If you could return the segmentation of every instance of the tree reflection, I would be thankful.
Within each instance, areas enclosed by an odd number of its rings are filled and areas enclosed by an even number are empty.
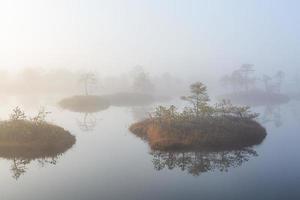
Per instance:
[[[60,101],[58,105],[62,108],[68,110],[72,112],[79,113],[83,114],[83,115],[82,119],[76,121],[79,127],[83,132],[93,131],[97,124],[97,119],[95,115],[100,112],[109,108],[110,104],[105,98],[98,96],[93,96],[87,95],[89,96],[75,96],[67,98],[64,99]]]
[[[16,180],[18,180],[21,176],[27,172],[28,167],[31,162],[35,161],[42,167],[44,167],[48,165],[56,165],[61,154],[58,155],[49,157],[42,157],[38,158],[32,157],[33,158],[25,157],[5,157],[5,159],[10,160],[12,161],[10,169],[12,173],[12,177]]]
[[[97,124],[97,120],[96,116],[92,113],[85,113],[84,112],[83,117],[81,120],[77,120],[77,123],[80,129],[81,130],[85,132],[93,131]]]
[[[266,106],[261,118],[261,122],[262,124],[273,123],[276,127],[280,127],[282,124],[281,110],[280,106],[276,105],[270,105]]]
[[[28,159],[19,159],[13,158],[13,162],[11,166],[11,170],[13,173],[12,177],[17,180],[21,175],[25,173],[27,168],[26,167],[30,162],[30,160]]]
[[[218,170],[222,172],[227,172],[230,168],[239,167],[245,162],[249,161],[250,158],[258,156],[257,152],[251,148],[244,148],[239,150],[225,151],[215,152],[217,151],[205,151],[183,152],[171,152],[153,151],[150,153],[153,157],[152,163],[153,163],[155,170],[159,171],[165,169],[173,170],[174,169],[179,169],[188,173],[194,176],[198,176],[206,172],[211,171]]]
[[[12,159],[11,170],[13,174],[12,177],[17,180],[21,177],[20,176],[27,172],[27,166],[31,163],[32,159],[24,158],[14,158]],[[47,165],[47,164],[56,165],[58,157],[56,156],[57,157],[43,158],[37,159],[37,162],[43,167]]]

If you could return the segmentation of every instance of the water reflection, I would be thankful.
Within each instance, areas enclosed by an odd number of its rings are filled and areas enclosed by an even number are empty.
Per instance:
[[[81,130],[85,132],[93,131],[97,124],[97,119],[95,115],[97,113],[104,110],[108,109],[110,105],[108,101],[105,99],[99,96],[93,96],[87,95],[89,96],[76,96],[68,98],[61,100],[58,104],[61,108],[74,112],[81,113],[83,117],[79,120],[77,120],[77,124],[80,129]]]
[[[97,119],[94,113],[89,113],[85,112],[87,113],[83,113],[83,115],[82,119],[78,120],[77,121],[78,126],[82,132],[83,131],[86,132],[93,131],[97,124]]]
[[[225,151],[217,152],[211,151],[204,151],[182,152],[171,152],[153,151],[150,153],[153,157],[152,162],[154,166],[155,170],[159,171],[165,169],[171,170],[178,169],[194,176],[198,176],[206,172],[213,171],[217,170],[223,172],[227,172],[231,168],[239,167],[244,163],[250,160],[251,157],[257,157],[258,155],[256,151],[251,148],[244,148],[239,150]]]
[[[76,137],[69,132],[62,128],[58,126],[43,121],[38,124],[25,119],[22,120],[14,118],[16,119],[5,121],[0,121],[1,126],[0,128],[1,132],[0,157],[1,158],[12,161],[11,170],[13,174],[13,178],[17,179],[23,174],[27,171],[27,168],[32,161],[36,161],[43,167],[47,164],[55,165],[59,157],[73,147],[76,142]]]
[[[281,107],[279,106],[271,105],[267,105],[269,106],[265,106],[264,112],[262,113],[261,118],[260,120],[262,124],[273,123],[277,128],[282,126],[283,122],[282,123],[281,111]]]
[[[30,152],[28,149],[26,153],[17,152],[20,150],[10,151],[11,149],[6,150],[2,148],[0,151],[0,157],[5,159],[6,160],[12,161],[10,169],[12,173],[12,177],[17,180],[21,177],[20,176],[26,173],[31,162],[36,162],[42,167],[44,167],[48,165],[56,165],[59,159],[66,151],[72,147],[74,143],[61,149],[55,149],[53,146],[53,149],[50,148],[44,152],[40,151],[41,152]]]
[[[132,115],[134,120],[137,121],[147,119],[145,118],[149,117],[149,113],[153,110],[153,108],[149,106],[144,107],[143,105],[143,107],[139,106],[140,107],[132,107],[131,110]]]
[[[36,159],[22,158],[17,158],[15,157],[8,160],[12,160],[11,167],[10,169],[12,173],[12,177],[17,180],[19,179],[21,175],[25,174],[28,169],[29,164],[33,161],[37,161],[40,165],[41,167],[45,167],[47,165],[56,165],[58,160],[59,155],[54,157],[48,157]]]
[[[221,79],[222,86],[229,87],[229,92],[221,98],[229,99],[235,104],[245,104],[249,106],[256,106],[270,104],[275,104],[288,103],[290,100],[289,96],[285,94],[281,91],[282,86],[285,75],[283,71],[279,71],[272,76],[267,75],[259,76],[255,75],[254,65],[250,64],[243,64],[239,69],[235,70],[230,74],[223,76]]]
[[[113,94],[107,95],[102,96],[109,101],[111,105],[119,107],[124,107],[143,106],[150,105],[156,101],[156,98],[153,96],[149,94],[139,93],[117,93]]]
[[[258,111],[260,114],[260,116],[259,121],[263,124],[272,124],[277,128],[281,127],[284,123],[290,120],[294,120],[299,121],[300,111],[300,104],[296,101],[292,101],[292,102],[288,104],[266,105],[265,106],[258,109]],[[282,117],[282,111],[284,111],[290,113],[293,117],[293,118],[288,120],[284,117]]]

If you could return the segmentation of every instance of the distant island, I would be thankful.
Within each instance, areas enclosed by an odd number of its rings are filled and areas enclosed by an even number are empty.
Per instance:
[[[78,82],[82,83],[84,89],[84,93],[80,95],[77,95],[65,98],[58,102],[58,105],[63,108],[75,112],[88,113],[92,113],[101,111],[107,109],[109,106],[126,107],[142,106],[149,105],[157,101],[162,101],[167,100],[170,98],[167,96],[156,95],[153,93],[154,87],[149,78],[147,73],[146,73],[141,69],[137,69],[134,78],[132,88],[122,92],[118,92],[106,93],[99,95],[92,95],[90,90],[96,86],[97,80],[95,73],[83,73]]]
[[[226,75],[221,78],[221,82],[222,86],[227,87],[229,91],[220,96],[219,99],[230,99],[233,103],[241,105],[257,106],[270,105],[276,105],[286,103],[290,100],[289,96],[281,92],[281,89],[284,77],[284,72],[280,71],[276,72],[273,76],[270,76],[265,74],[260,77],[253,75],[255,71],[253,65],[249,64],[243,64],[239,69],[235,70],[230,74]]]
[[[74,112],[89,113],[97,112],[105,110],[111,106],[122,107],[128,107],[143,106],[150,105],[157,101],[163,101],[170,100],[166,97],[160,96],[156,96],[144,93],[136,92],[123,92],[121,93],[117,93],[98,95],[78,95],[70,97],[65,98],[59,101],[58,104],[61,108],[69,110]]]
[[[149,118],[131,125],[129,129],[133,133],[139,137],[147,141],[152,149],[165,151],[174,150],[185,150],[189,151],[194,150],[228,150],[242,148],[254,145],[260,144],[266,136],[266,130],[255,120],[259,115],[251,112],[249,107],[245,106],[234,106],[228,100],[224,100],[213,106],[209,105],[209,99],[206,86],[200,82],[190,85],[191,95],[182,97],[182,99],[190,103],[192,107],[186,107],[180,113],[174,105],[167,107],[159,106],[149,117]]]
[[[74,96],[66,98],[65,98],[58,102],[58,103],[61,108],[69,110],[74,112],[89,113],[100,112],[98,111],[107,110],[105,109],[109,108],[110,104],[108,100],[100,96],[92,95],[76,95],[78,96]]]

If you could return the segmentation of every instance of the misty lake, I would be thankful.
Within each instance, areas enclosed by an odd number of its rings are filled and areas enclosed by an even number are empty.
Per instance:
[[[23,199],[65,200],[134,199],[221,199],[262,199],[300,199],[300,193],[298,188],[300,184],[300,157],[298,152],[300,137],[299,133],[300,107],[300,102],[294,101],[278,106],[263,106],[252,109],[261,114],[259,120],[266,128],[268,134],[262,144],[250,148],[232,152],[181,152],[167,153],[151,151],[147,144],[128,130],[130,125],[147,115],[155,105],[139,106],[111,106],[104,110],[97,112],[83,113],[73,112],[61,108],[56,104],[62,97],[11,97],[1,96],[0,100],[1,104],[0,115],[1,120],[7,119],[12,109],[17,105],[30,115],[36,113],[40,106],[44,106],[51,113],[46,120],[52,122],[66,129],[76,136],[76,143],[71,149],[54,159],[24,161],[1,158],[0,163],[0,198],[4,200],[14,200]],[[175,100],[170,102],[182,107],[181,102]]]

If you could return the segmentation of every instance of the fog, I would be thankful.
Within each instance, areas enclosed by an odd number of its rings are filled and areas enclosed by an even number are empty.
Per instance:
[[[206,199],[210,200],[243,199],[300,199],[299,188],[299,158],[300,80],[300,13],[300,1],[292,0],[84,0],[0,0],[0,177],[1,199],[46,199],[80,200],[85,199]]]
[[[135,65],[141,65],[151,74],[158,75],[168,72],[185,79],[201,79],[205,82],[218,79],[220,72],[231,71],[245,63],[255,64],[260,73],[281,69],[293,75],[300,63],[298,57],[300,48],[298,36],[300,31],[299,24],[298,1],[246,1],[241,2],[233,0],[227,1],[145,1],[131,0],[127,1],[63,0],[31,0],[27,1],[17,0],[5,0],[0,2],[0,24],[1,28],[0,37],[0,67],[12,71],[26,67],[53,69],[97,70],[102,76],[111,75],[118,75],[129,72]]]

